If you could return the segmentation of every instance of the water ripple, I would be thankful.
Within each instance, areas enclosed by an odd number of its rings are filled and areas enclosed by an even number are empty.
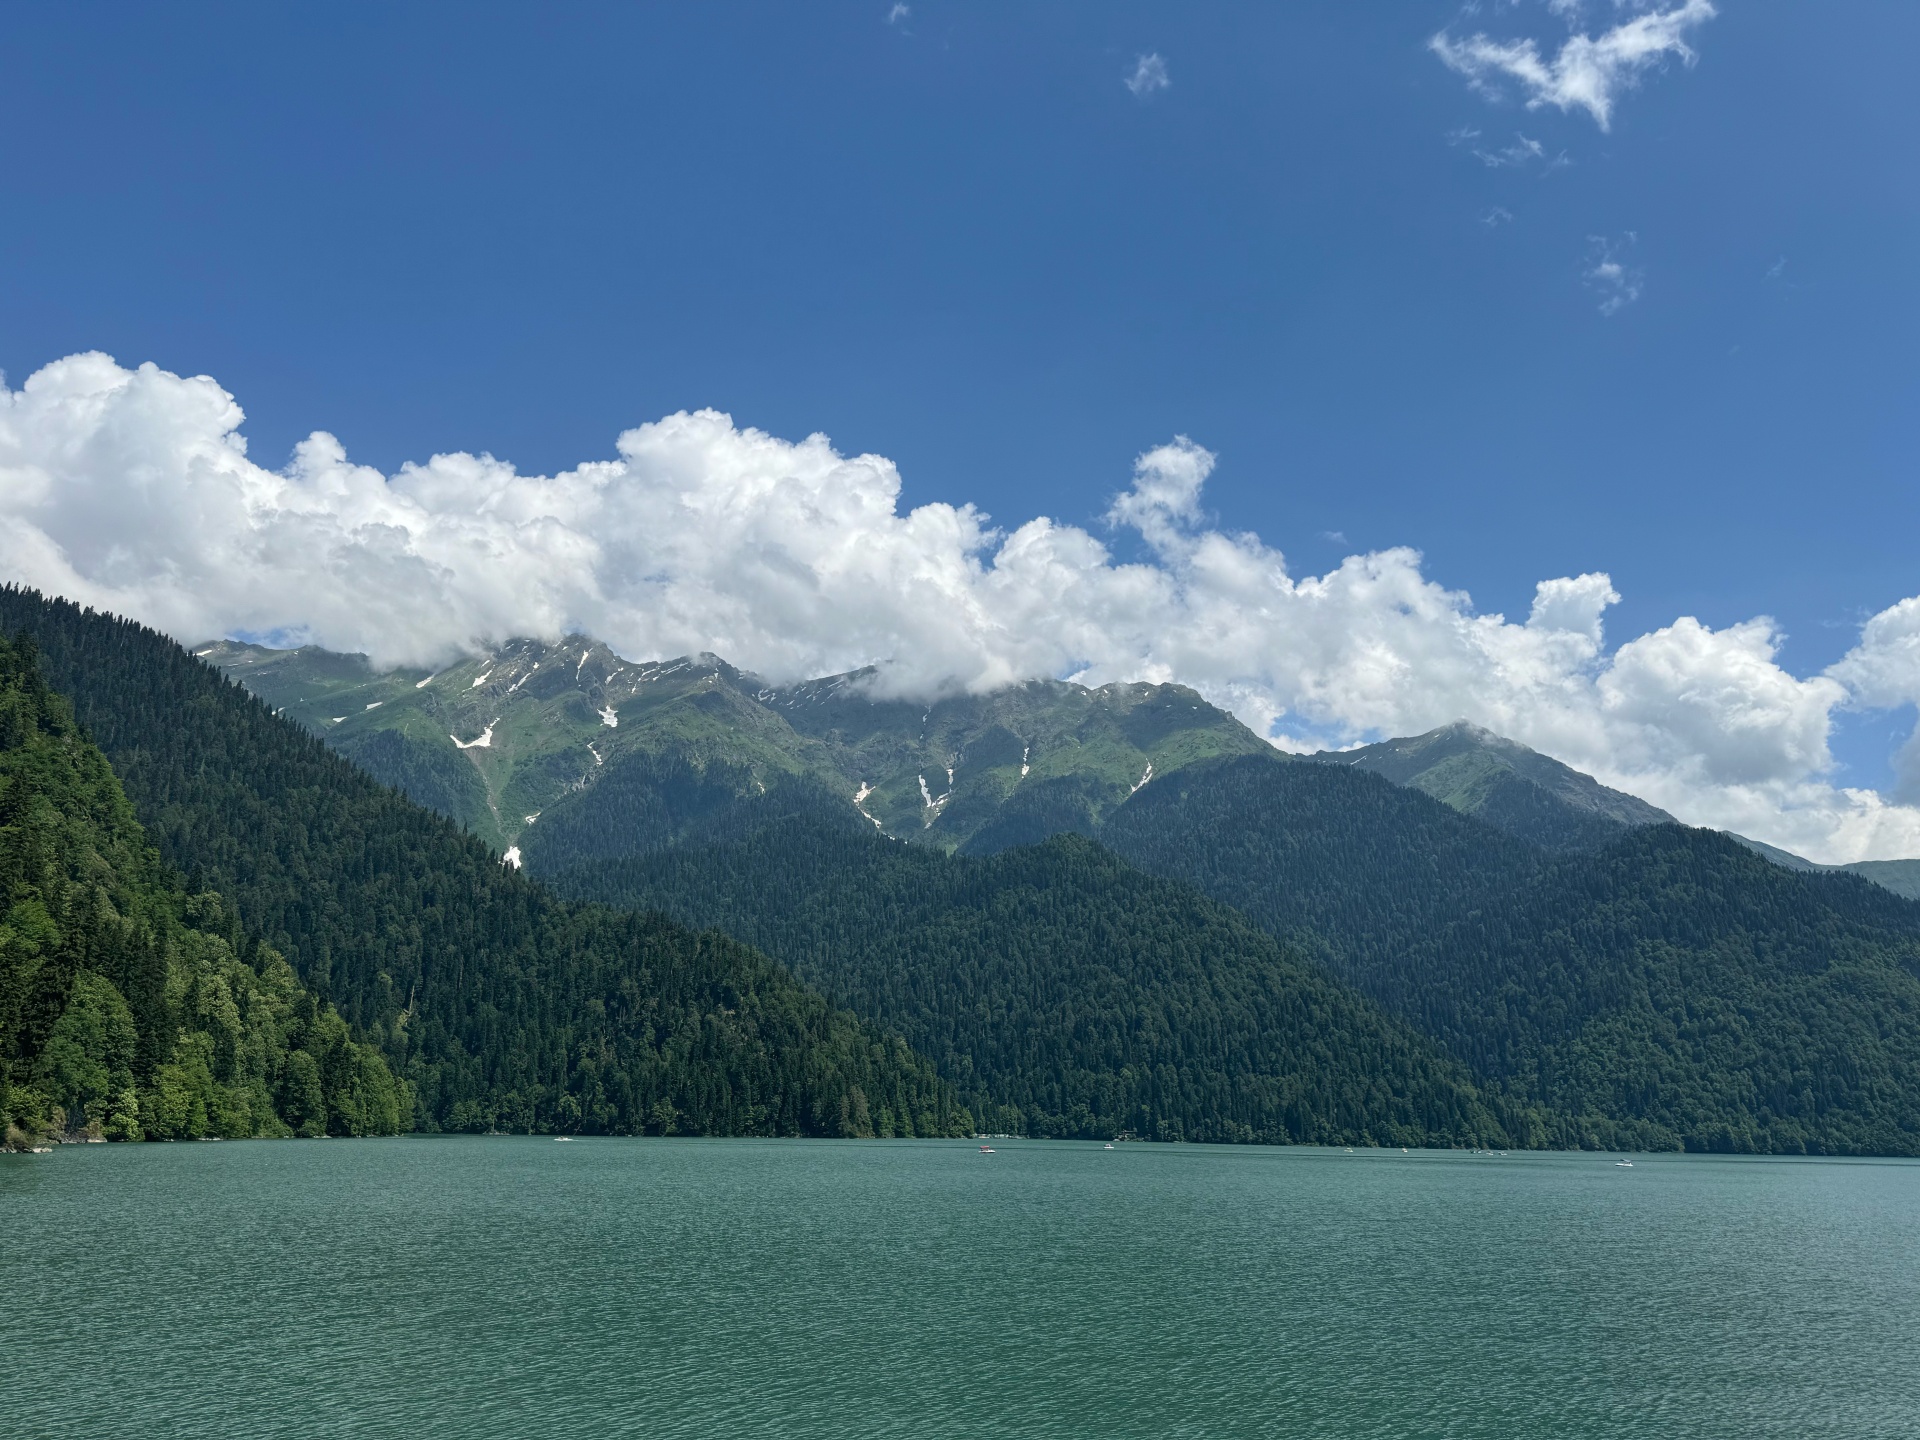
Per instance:
[[[1816,1440],[1920,1434],[1920,1165],[1645,1157],[1627,1172],[1606,1158],[1055,1144],[852,1143],[451,1139],[92,1147],[0,1160],[2,1343],[16,1381],[0,1410],[0,1434],[121,1436],[988,1437],[1674,1437]]]

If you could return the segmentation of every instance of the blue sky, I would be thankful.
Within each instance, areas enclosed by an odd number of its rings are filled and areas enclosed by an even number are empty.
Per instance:
[[[1604,570],[1623,599],[1606,616],[1610,640],[1696,616],[1711,627],[1776,616],[1785,669],[1806,677],[1842,657],[1867,617],[1914,593],[1920,306],[1918,7],[1725,3],[1684,34],[1696,63],[1671,55],[1619,91],[1605,131],[1585,109],[1528,108],[1517,81],[1486,95],[1433,52],[1433,36],[1535,39],[1549,59],[1572,33],[1601,33],[1648,8],[1536,4],[959,6],[925,1],[890,19],[889,6],[12,7],[0,13],[0,108],[11,136],[0,238],[0,361],[12,386],[54,358],[89,349],[216,379],[244,405],[251,458],[274,468],[315,428],[383,471],[440,451],[490,452],[536,474],[611,455],[616,433],[683,408],[711,406],[792,441],[823,430],[843,454],[877,451],[900,466],[905,504],[973,502],[1010,527],[1039,513],[1110,536],[1100,519],[1142,452],[1185,434],[1219,457],[1203,494],[1210,524],[1257,533],[1299,572],[1323,571],[1354,551],[1417,546],[1430,578],[1522,619],[1542,578]],[[1833,742],[1849,783],[1889,784],[1889,739],[1907,720],[1840,710]],[[1127,85],[1150,55],[1167,84]]]

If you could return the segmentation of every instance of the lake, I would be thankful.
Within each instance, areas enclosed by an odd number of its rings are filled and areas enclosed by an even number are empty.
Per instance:
[[[419,1137],[391,1140],[67,1147],[47,1156],[0,1156],[0,1335],[10,1367],[0,1434],[114,1436],[468,1436],[1573,1437],[1901,1437],[1920,1436],[1920,1163],[1896,1162],[1597,1156],[998,1142],[794,1142]]]

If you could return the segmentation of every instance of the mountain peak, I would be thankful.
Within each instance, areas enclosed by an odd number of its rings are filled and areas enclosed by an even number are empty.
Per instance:
[[[1395,738],[1350,750],[1321,752],[1308,759],[1370,770],[1395,783],[1419,789],[1456,808],[1551,850],[1595,849],[1634,827],[1673,822],[1673,817],[1638,798],[1606,787],[1588,775],[1464,718],[1416,736]]]
[[[671,772],[683,806],[719,805],[795,780],[837,797],[855,814],[891,835],[948,848],[1083,828],[1153,780],[1201,759],[1273,752],[1267,743],[1187,687],[1149,682],[1116,683],[1094,689],[1062,680],[1033,680],[988,693],[913,700],[875,695],[878,666],[777,686],[710,653],[634,662],[582,634],[555,642],[518,637],[435,670],[376,673],[364,656],[223,642],[199,648],[199,656],[390,784],[468,825],[503,852],[517,846],[532,866],[542,850],[578,842],[595,823],[616,839],[636,824],[633,795]]]

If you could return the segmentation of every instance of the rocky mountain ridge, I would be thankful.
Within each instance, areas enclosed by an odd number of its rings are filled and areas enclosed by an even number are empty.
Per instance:
[[[986,695],[959,695],[924,703],[876,697],[872,669],[777,687],[710,654],[638,664],[581,635],[554,644],[521,639],[438,670],[376,672],[364,657],[225,641],[195,647],[195,654],[380,778],[462,823],[517,861],[541,822],[572,812],[579,823],[595,813],[595,791],[632,763],[689,767],[711,791],[707,804],[800,780],[832,793],[887,835],[955,850],[1009,823],[1020,834],[1082,828],[1151,779],[1205,758],[1273,752],[1254,732],[1186,687],[1136,683],[1095,688],[1037,680]]]

